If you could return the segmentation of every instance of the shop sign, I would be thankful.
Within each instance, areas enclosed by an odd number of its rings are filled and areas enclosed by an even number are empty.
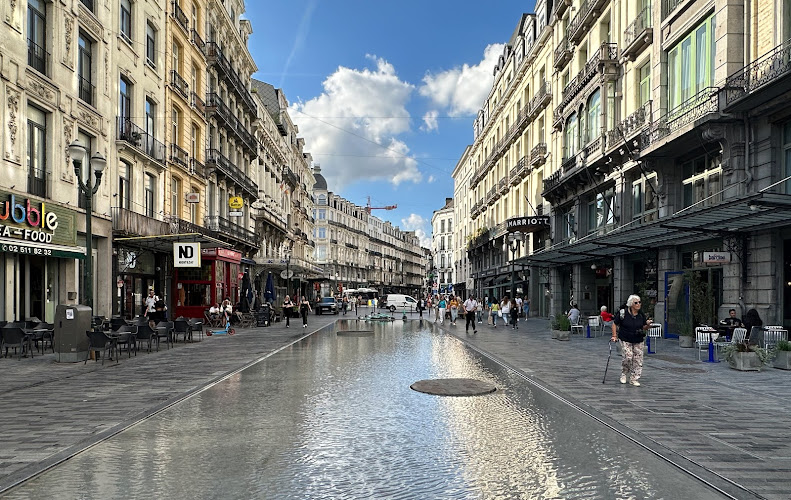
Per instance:
[[[506,221],[506,225],[508,232],[519,232],[530,233],[542,230],[549,229],[550,225],[549,216],[528,216],[524,217],[511,218]]]
[[[201,254],[200,243],[191,243],[173,242],[174,267],[181,268],[197,268],[201,267]]]
[[[199,203],[200,201],[200,194],[198,193],[187,193],[186,196],[186,202],[189,203]]]
[[[241,217],[243,216],[243,212],[242,211],[238,211],[232,210],[233,211],[229,211],[228,215],[231,217]]]
[[[72,246],[76,246],[76,213],[58,206],[49,206],[44,202],[37,201],[29,198],[25,199],[0,191],[0,237],[36,244],[46,244]]]
[[[239,252],[233,250],[221,248],[204,248],[201,252],[203,256],[207,256],[218,257],[223,258],[235,263],[240,263],[242,254]]]
[[[703,263],[731,263],[731,256],[730,252],[703,252]]]
[[[239,210],[244,207],[244,202],[242,197],[236,196],[232,196],[234,197],[230,197],[228,203],[229,207],[233,210]]]

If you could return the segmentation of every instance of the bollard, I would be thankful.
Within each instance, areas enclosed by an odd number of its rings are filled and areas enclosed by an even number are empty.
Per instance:
[[[709,337],[710,339],[708,349],[709,359],[705,362],[713,363],[717,363],[721,361],[715,359],[715,347],[710,334]]]
[[[655,354],[656,352],[651,350],[651,337],[647,335],[646,339],[647,353],[650,354]]]
[[[591,338],[590,323],[589,325],[588,323],[587,328],[586,338]]]

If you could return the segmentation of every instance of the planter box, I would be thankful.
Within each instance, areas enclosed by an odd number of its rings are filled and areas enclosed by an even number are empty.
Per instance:
[[[760,371],[762,364],[756,352],[735,352],[733,358],[729,362],[730,367],[736,370],[743,371]]]
[[[693,336],[679,336],[679,347],[684,348],[690,348],[694,347],[694,343],[695,339]]]
[[[776,355],[773,366],[780,369],[787,370],[791,370],[791,351],[776,351]]]
[[[559,334],[561,332],[557,330],[551,329],[551,338],[553,339],[557,339]]]
[[[570,331],[557,331],[557,335],[556,339],[562,341],[569,341],[570,339]]]

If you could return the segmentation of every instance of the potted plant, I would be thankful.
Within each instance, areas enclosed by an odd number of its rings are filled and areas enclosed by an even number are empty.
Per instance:
[[[684,319],[678,323],[679,333],[679,347],[684,348],[693,348],[695,340],[694,329],[692,322],[688,319]]]
[[[767,363],[771,358],[771,354],[768,350],[745,342],[740,343],[733,343],[726,346],[723,351],[725,359],[731,368],[741,371],[760,371],[763,365]]]
[[[566,315],[559,313],[552,319],[551,326],[551,333],[553,339],[569,341],[571,326],[570,321]]]
[[[774,363],[774,367],[785,370],[791,370],[791,342],[786,340],[782,340],[778,342],[776,347]]]

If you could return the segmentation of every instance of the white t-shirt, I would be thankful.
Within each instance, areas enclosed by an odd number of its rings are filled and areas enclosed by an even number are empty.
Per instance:
[[[150,296],[146,297],[145,301],[146,309],[149,312],[154,312],[155,310],[155,306],[156,302],[160,299],[155,295],[154,296]]]
[[[501,310],[503,314],[507,314],[510,313],[510,301],[506,301],[508,302],[504,302],[501,306]]]
[[[523,302],[521,298],[520,298],[515,299],[515,300],[517,307],[517,308],[521,310]]]
[[[466,311],[468,312],[476,310],[477,306],[477,301],[473,299],[467,299],[464,303],[465,312]]]

